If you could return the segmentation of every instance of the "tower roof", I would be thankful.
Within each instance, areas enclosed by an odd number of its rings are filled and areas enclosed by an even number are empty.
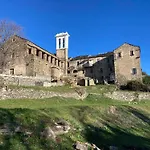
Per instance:
[[[56,37],[67,36],[71,36],[67,33],[69,32],[64,32],[56,34],[55,38]]]

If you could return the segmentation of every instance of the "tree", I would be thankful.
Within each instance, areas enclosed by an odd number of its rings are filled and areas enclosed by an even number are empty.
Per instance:
[[[147,76],[147,73],[146,72],[142,72],[143,77],[144,76]]]
[[[14,37],[14,35],[22,36],[23,35],[22,32],[22,27],[18,25],[14,22],[6,20],[0,20],[0,54],[1,52],[0,59],[0,73],[4,73],[6,71],[4,71],[7,67],[11,61],[12,57],[13,59],[14,51],[18,49],[19,49],[22,43],[21,44],[21,40],[17,40],[12,42],[11,39],[11,37],[13,41]]]
[[[148,75],[147,75],[143,77],[143,83],[147,85],[150,85],[150,76]]]
[[[0,23],[0,45],[1,45],[7,41],[11,36],[16,35],[22,35],[22,27],[18,25],[14,22],[6,20],[1,20]]]

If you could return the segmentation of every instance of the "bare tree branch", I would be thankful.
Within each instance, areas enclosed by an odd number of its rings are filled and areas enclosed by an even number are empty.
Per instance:
[[[0,20],[0,44],[2,44],[10,38],[11,36],[16,35],[20,35],[21,37],[22,33],[22,27],[18,25],[14,22],[5,20]]]
[[[14,56],[15,51],[17,50],[22,43],[21,40],[16,40],[12,41],[14,38],[13,36],[16,35],[21,36],[23,35],[22,31],[22,27],[11,21],[5,20],[0,20],[0,54],[1,52],[0,59],[0,73],[5,73],[5,69],[8,69],[9,68],[11,63]],[[12,36],[12,40],[11,39]]]

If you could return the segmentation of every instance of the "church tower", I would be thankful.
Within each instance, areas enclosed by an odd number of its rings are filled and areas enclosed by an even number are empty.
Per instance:
[[[67,33],[62,33],[56,34],[55,38],[56,36],[56,56],[62,60],[64,61],[64,74],[67,75],[68,61],[68,49],[69,37],[70,35],[66,32]]]

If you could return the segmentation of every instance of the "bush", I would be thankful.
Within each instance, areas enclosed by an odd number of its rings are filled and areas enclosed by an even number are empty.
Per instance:
[[[119,89],[126,90],[137,91],[150,92],[150,88],[146,85],[138,81],[129,81],[128,80],[127,85],[119,87],[121,88]]]
[[[148,76],[143,77],[143,83],[147,85],[150,85],[150,76],[146,75]]]

